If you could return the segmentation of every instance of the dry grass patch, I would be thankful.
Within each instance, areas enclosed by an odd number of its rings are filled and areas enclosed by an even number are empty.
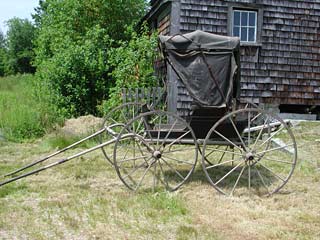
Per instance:
[[[320,155],[320,141],[320,123],[309,123],[305,122],[295,127],[294,131],[299,147],[299,161],[292,179],[280,192],[271,197],[259,197],[255,195],[246,195],[239,197],[226,197],[219,194],[209,185],[199,165],[195,173],[188,183],[176,192],[172,193],[161,191],[156,193],[152,192],[133,193],[126,189],[118,178],[112,166],[106,162],[101,152],[97,151],[50,170],[38,174],[0,188],[0,239],[7,239],[242,239],[320,239],[320,173],[317,169],[317,161]],[[6,172],[54,150],[45,138],[33,143],[16,144],[12,143],[0,143],[0,175]],[[68,153],[76,153],[89,146],[83,146]]]

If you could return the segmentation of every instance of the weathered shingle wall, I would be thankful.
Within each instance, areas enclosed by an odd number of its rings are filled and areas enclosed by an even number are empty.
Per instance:
[[[260,13],[261,28],[259,46],[241,46],[241,75],[241,98],[253,101],[257,103],[320,105],[320,0],[180,0],[180,20],[171,24],[178,25],[181,33],[193,31],[197,29],[223,35],[229,35],[228,26],[230,19],[230,7],[236,7],[245,3],[244,7],[257,6],[262,9]],[[177,107],[179,112],[186,116],[192,100],[182,84],[178,82],[177,87],[178,100]],[[162,2],[154,0],[154,2]]]
[[[257,3],[261,4],[263,11],[261,35],[261,46],[243,46],[241,50],[242,54],[241,60],[242,66],[241,95],[242,99],[252,100],[257,103],[297,104],[312,105],[320,105],[320,0],[263,0],[259,1],[231,0],[224,1],[218,0],[181,0],[181,16],[180,21],[182,34],[183,33],[198,29],[218,34],[228,35],[228,13],[229,7],[236,3]],[[186,99],[184,90],[179,92],[183,99]]]

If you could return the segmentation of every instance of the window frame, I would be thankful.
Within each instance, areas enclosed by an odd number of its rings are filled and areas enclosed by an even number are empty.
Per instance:
[[[246,43],[256,43],[257,41],[257,31],[258,27],[257,22],[258,13],[256,10],[240,9],[233,9],[232,14],[232,32],[231,36],[235,36],[234,34],[234,30],[235,28],[239,28],[239,37],[241,42]],[[247,13],[248,18],[247,19],[247,23],[243,25],[242,26],[243,22],[242,15],[243,13]],[[235,22],[235,14],[237,11],[240,15],[239,21],[239,25],[236,25]],[[250,13],[254,13],[254,25],[250,25]],[[249,39],[250,37],[249,29],[254,29],[254,36],[253,34],[254,39],[252,40]],[[242,30],[245,29],[246,29],[246,40],[241,40],[242,38]]]
[[[261,41],[261,34],[263,21],[264,7],[264,6],[260,4],[246,3],[237,3],[233,2],[228,4],[228,27],[227,25],[228,30],[228,34],[229,36],[233,36],[233,28],[234,24],[233,23],[233,12],[236,10],[250,11],[254,11],[257,12],[256,23],[256,37],[255,42],[247,42],[241,41],[240,44],[242,46],[258,46],[258,47],[262,46]]]

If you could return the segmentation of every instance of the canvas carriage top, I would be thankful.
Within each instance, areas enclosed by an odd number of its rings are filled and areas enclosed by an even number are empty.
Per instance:
[[[197,31],[182,35],[168,36],[160,36],[159,39],[161,43],[161,49],[168,62],[182,81],[187,90],[194,100],[194,104],[203,107],[214,107],[218,108],[230,106],[231,100],[239,95],[240,73],[240,57],[239,59],[240,42],[239,38],[235,37],[221,36],[197,30]]]

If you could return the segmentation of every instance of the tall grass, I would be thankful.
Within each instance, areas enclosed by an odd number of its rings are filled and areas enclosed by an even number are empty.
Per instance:
[[[18,75],[2,78],[0,78],[0,138],[4,138],[13,141],[22,141],[28,139],[32,139],[43,135],[53,124],[59,120],[55,113],[54,108],[46,99],[39,94],[35,94],[36,90],[35,77],[32,75]]]

